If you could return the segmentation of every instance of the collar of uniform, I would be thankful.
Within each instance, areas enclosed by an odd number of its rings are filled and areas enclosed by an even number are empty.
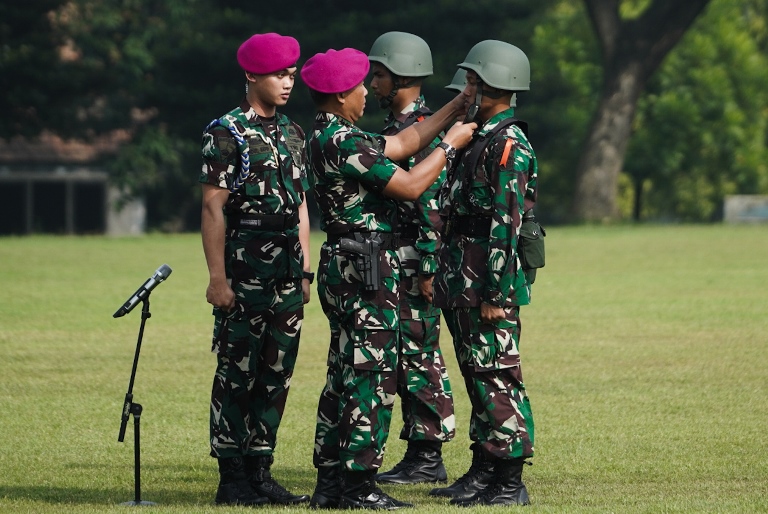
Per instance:
[[[489,120],[483,124],[476,134],[478,136],[483,136],[497,126],[500,121],[513,117],[514,117],[514,108],[510,107],[510,108],[498,113]]]
[[[399,125],[403,124],[409,117],[411,115],[418,110],[427,107],[423,95],[419,95],[417,99],[406,106],[399,114],[395,114],[394,112],[390,111],[385,120],[385,129],[396,124]]]
[[[423,95],[419,95],[419,97],[409,104],[402,110],[400,114],[406,117],[413,112],[421,108],[425,108],[425,100]]]
[[[267,118],[261,118],[256,112],[244,96],[239,107],[248,123],[254,125],[261,125],[262,121],[269,119]],[[276,111],[273,121],[278,125],[284,126],[288,124],[288,119]]]
[[[318,111],[315,118],[315,122],[326,123],[338,123],[353,128],[354,124],[342,117],[329,112],[323,111]]]

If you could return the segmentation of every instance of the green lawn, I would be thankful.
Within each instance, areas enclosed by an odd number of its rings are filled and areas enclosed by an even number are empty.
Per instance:
[[[768,512],[768,226],[550,227],[547,239],[547,263],[534,286],[534,304],[523,309],[522,353],[525,377],[536,420],[536,458],[524,473],[532,501],[528,512]],[[120,503],[134,499],[133,418],[123,443],[117,442],[122,404],[130,376],[140,321],[140,307],[121,319],[111,315],[160,264],[169,263],[174,273],[153,292],[133,394],[145,410],[141,418],[142,498],[159,503],[151,512],[242,512],[243,508],[221,508],[211,505],[217,482],[216,462],[208,456],[208,398],[216,359],[209,351],[212,317],[204,296],[208,277],[198,234],[111,239],[104,237],[58,237],[0,238],[0,512],[126,512]],[[323,382],[328,330],[316,297],[307,309],[299,360],[276,454],[275,476],[296,492],[311,494],[315,480],[311,459],[316,401]],[[442,338],[456,398],[457,438],[443,448],[450,480],[462,475],[468,465],[468,404],[446,329]],[[466,512],[427,495],[428,485],[385,489],[426,513]],[[384,467],[399,461],[405,446],[397,437],[401,423],[396,415]],[[313,234],[313,268],[322,234]],[[267,509],[289,512],[310,512],[306,509]]]

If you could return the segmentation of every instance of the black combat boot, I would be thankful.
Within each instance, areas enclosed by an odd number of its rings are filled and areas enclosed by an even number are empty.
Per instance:
[[[249,506],[260,505],[268,503],[269,499],[256,493],[250,485],[247,478],[243,463],[243,459],[239,457],[233,458],[218,458],[220,480],[215,499],[215,503],[219,505],[240,505]]]
[[[317,481],[316,486],[310,501],[310,507],[316,509],[320,508],[327,509],[335,509],[339,507],[340,496],[341,492],[341,474],[339,465],[331,467],[319,467],[317,470]]]
[[[352,472],[344,470],[342,473],[341,496],[339,504],[339,509],[361,509],[384,510],[394,510],[407,507],[413,507],[412,504],[399,501],[391,497],[379,489],[376,485],[374,478],[375,471],[373,470]]]
[[[389,471],[377,474],[375,478],[377,482],[389,484],[447,483],[447,474],[441,456],[441,448],[442,444],[438,441],[409,441],[407,450],[402,460]]]
[[[470,498],[485,488],[492,482],[494,475],[494,464],[482,452],[479,444],[473,443],[470,447],[472,451],[472,461],[469,470],[452,484],[449,487],[432,489],[429,494],[435,496],[449,497],[455,499]]]
[[[523,467],[525,463],[524,459],[505,459],[495,461],[495,473],[493,482],[487,487],[471,498],[463,499],[453,499],[450,503],[456,505],[467,507],[481,505],[529,505],[529,499],[527,490],[522,480]]]
[[[308,495],[294,495],[287,490],[272,477],[270,470],[273,460],[273,455],[267,455],[263,456],[245,456],[245,467],[249,482],[252,488],[260,495],[268,498],[270,503],[277,504],[296,504],[306,502],[310,499]]]

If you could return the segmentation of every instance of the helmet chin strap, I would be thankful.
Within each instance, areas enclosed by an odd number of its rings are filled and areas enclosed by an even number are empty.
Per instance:
[[[479,78],[476,84],[476,91],[475,100],[473,104],[468,107],[467,115],[464,120],[464,123],[469,123],[473,121],[476,117],[479,111],[480,106],[482,101],[483,91],[483,83]]]
[[[495,88],[487,89],[484,88],[484,82],[478,79],[476,86],[476,93],[475,102],[469,107],[467,116],[465,119],[464,124],[473,121],[478,113],[483,96],[493,99],[497,99],[501,98],[510,92]]]
[[[484,94],[488,97],[494,99],[498,99],[510,93],[508,91],[500,90],[496,88],[492,88],[494,89],[489,89],[485,90]]]
[[[475,99],[475,104],[479,110],[479,108],[481,104],[483,95],[483,83],[478,81]]]
[[[399,88],[395,85],[388,95],[379,99],[379,104],[380,108],[385,109],[389,108],[392,104],[394,97],[397,95]]]
[[[386,97],[382,97],[379,101],[379,106],[383,109],[389,108],[392,104],[395,97],[400,89],[406,89],[414,86],[417,82],[418,78],[413,79],[400,83],[396,80],[396,76],[390,72],[391,80],[392,78],[393,87],[390,92]]]

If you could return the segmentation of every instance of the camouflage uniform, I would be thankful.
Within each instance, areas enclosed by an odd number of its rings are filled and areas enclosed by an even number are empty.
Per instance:
[[[354,264],[356,256],[338,248],[335,237],[344,234],[373,231],[391,235],[396,223],[397,203],[381,193],[398,168],[383,155],[384,137],[363,132],[346,120],[333,114],[321,112],[316,117],[312,133],[308,137],[307,152],[312,174],[311,179],[321,218],[321,229],[328,234],[328,240],[321,247],[318,271],[318,293],[323,310],[329,321],[331,337],[328,359],[327,381],[322,391],[318,405],[314,461],[316,467],[341,467],[350,471],[368,471],[380,467],[389,428],[396,387],[397,346],[398,342],[400,265],[394,248],[379,252],[381,282],[378,290],[367,291]]]
[[[400,353],[398,372],[398,393],[402,402],[403,427],[399,438],[412,441],[425,440],[448,442],[455,434],[455,421],[451,388],[439,343],[440,323],[440,310],[430,303],[422,296],[419,286],[419,275],[434,275],[437,267],[436,259],[442,222],[437,209],[438,191],[445,178],[444,170],[435,182],[417,201],[402,201],[398,203],[400,246],[397,252],[401,264]],[[382,134],[394,135],[430,113],[422,95],[396,115],[392,112],[387,116]],[[423,160],[440,142],[439,137],[429,146],[405,162],[397,163],[407,171]]]
[[[225,246],[225,269],[236,299],[236,307],[228,313],[216,308],[212,349],[217,355],[217,368],[213,384],[210,414],[211,456],[224,457],[271,455],[276,445],[276,435],[284,409],[297,354],[303,315],[303,297],[301,284],[304,258],[299,241],[298,210],[304,192],[308,190],[304,134],[300,127],[281,114],[269,119],[260,118],[245,99],[238,107],[220,119],[224,125],[209,129],[204,135],[202,144],[203,164],[199,182],[230,189],[241,168],[241,157],[236,140],[226,127],[232,125],[249,143],[250,174],[241,187],[231,193],[224,209],[228,223]],[[267,220],[284,222],[282,229],[253,220],[253,228],[236,228],[237,221],[242,219]]]
[[[470,435],[491,456],[502,459],[522,458],[533,456],[534,424],[529,401],[522,378],[519,350],[520,325],[519,307],[530,303],[530,285],[518,259],[517,242],[523,214],[535,204],[537,185],[537,162],[533,151],[520,127],[510,125],[495,136],[486,148],[471,142],[441,191],[441,213],[447,221],[434,286],[434,303],[441,307],[453,339],[457,357],[472,404]],[[493,325],[480,320],[480,302],[504,308],[507,318]],[[477,134],[485,134],[502,120],[513,116],[514,110],[510,108],[487,121]],[[470,234],[462,227],[473,220],[490,227],[484,234]],[[472,152],[483,151],[475,170],[466,169],[465,164],[472,161]]]

